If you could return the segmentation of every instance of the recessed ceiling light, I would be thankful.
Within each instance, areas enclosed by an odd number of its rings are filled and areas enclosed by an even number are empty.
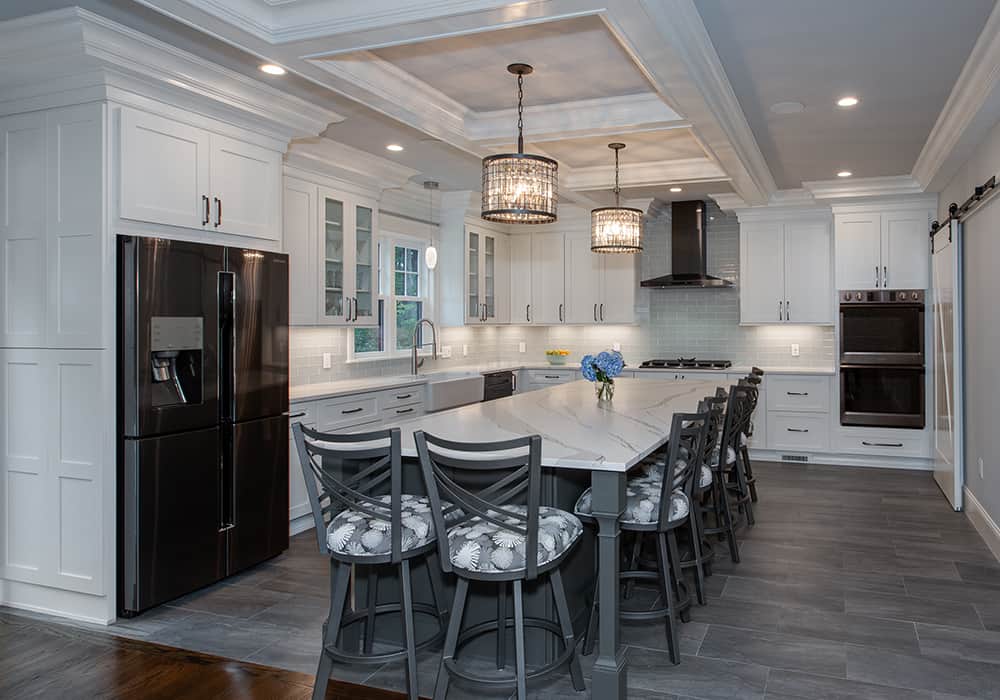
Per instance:
[[[671,187],[670,190],[670,192],[677,193],[682,191],[682,188],[680,187]]]
[[[845,96],[837,100],[837,105],[840,107],[852,107],[858,105],[860,101],[859,97],[853,96]]]
[[[837,173],[837,176],[841,178],[845,178],[850,177],[852,176],[852,172],[847,170],[844,170]]]
[[[401,144],[392,143],[387,145],[386,144],[386,149],[393,152],[399,152],[404,150],[404,148]]]
[[[803,103],[795,101],[783,101],[771,105],[770,110],[772,113],[779,114],[790,114],[801,113],[805,107]]]
[[[286,74],[286,70],[282,67],[278,65],[274,64],[267,63],[260,66],[260,70],[265,73],[270,75],[279,76]]]

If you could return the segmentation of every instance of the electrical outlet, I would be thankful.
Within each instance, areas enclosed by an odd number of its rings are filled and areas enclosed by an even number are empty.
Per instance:
[[[452,356],[452,349],[450,345],[441,345],[439,356],[442,358],[447,359]]]
[[[621,350],[621,344],[617,342],[616,342],[612,344],[612,350],[618,352],[622,351]]]
[[[323,369],[330,369],[332,365],[332,357],[331,353],[322,353],[322,365]]]
[[[800,357],[800,345],[797,343],[793,343],[791,346],[791,356],[796,357]]]
[[[526,343],[524,342],[519,342],[518,345],[518,352],[521,353],[525,353],[526,351]]]
[[[981,480],[984,479],[984,462],[982,457],[981,456],[978,460],[979,474]]]
[[[469,347],[467,344],[463,344],[462,348],[462,352],[463,356],[468,356],[469,352]]]

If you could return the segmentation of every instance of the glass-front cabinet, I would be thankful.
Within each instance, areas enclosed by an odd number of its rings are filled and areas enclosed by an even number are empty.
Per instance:
[[[332,191],[320,190],[320,216],[323,230],[321,257],[322,292],[323,298],[320,322],[325,324],[358,326],[377,325],[375,310],[377,303],[377,243],[377,210],[374,201],[363,200]]]
[[[466,236],[466,324],[496,323],[509,323],[509,296],[505,297],[509,272],[507,237],[503,235],[467,229]],[[508,299],[508,304],[501,303],[504,298]]]

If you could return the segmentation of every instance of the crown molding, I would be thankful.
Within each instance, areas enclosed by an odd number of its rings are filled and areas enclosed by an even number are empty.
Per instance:
[[[613,134],[674,128],[689,128],[690,124],[653,93],[640,94],[582,100],[525,107],[524,111],[526,126],[524,130],[526,137],[536,141],[605,134]],[[506,145],[512,143],[513,127],[517,122],[517,108],[478,112],[469,110],[466,114],[465,134],[470,139],[491,147]]]
[[[849,199],[901,196],[923,193],[924,189],[916,179],[908,175],[861,178],[848,178],[833,180],[803,182],[803,186],[816,200]]]
[[[633,187],[677,182],[686,183],[727,180],[728,176],[716,163],[707,158],[687,158],[662,161],[631,162],[622,170],[620,179],[622,187]],[[565,189],[582,190],[607,189],[614,181],[614,165],[598,165],[576,168],[560,176]]]
[[[320,137],[293,141],[285,155],[285,163],[290,166],[339,180],[357,183],[361,186],[379,193],[387,189],[403,187],[411,178],[419,174],[418,171],[395,162],[326,138]]]
[[[169,86],[195,104],[211,105],[250,121],[274,135],[281,134],[286,139],[323,133],[330,123],[344,120],[341,115],[206,60],[81,8],[74,7],[39,14],[0,23],[0,63],[11,68],[3,73],[3,92],[34,92],[35,98],[48,86],[75,75],[91,74],[102,69],[138,79],[137,88],[144,82],[155,88]]]
[[[943,189],[1000,117],[1000,4],[993,9],[922,149],[913,168],[913,177],[925,190],[939,191]]]

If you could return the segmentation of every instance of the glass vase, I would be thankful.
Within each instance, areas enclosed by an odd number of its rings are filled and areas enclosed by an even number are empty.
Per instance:
[[[608,403],[613,399],[614,391],[614,385],[613,381],[608,381],[600,382],[595,382],[595,389],[597,397],[599,403]]]

